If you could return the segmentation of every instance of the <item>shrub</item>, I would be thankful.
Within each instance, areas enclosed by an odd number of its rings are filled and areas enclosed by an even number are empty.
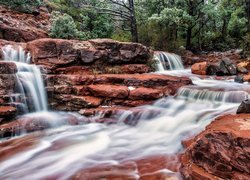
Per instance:
[[[69,39],[78,37],[79,32],[78,31],[75,23],[73,19],[70,15],[66,14],[62,14],[58,12],[53,12],[52,15],[52,26],[50,32],[50,36],[53,38]]]
[[[26,13],[31,13],[35,11],[37,7],[38,7],[42,4],[40,0],[0,0],[0,4],[5,5],[14,10]]]

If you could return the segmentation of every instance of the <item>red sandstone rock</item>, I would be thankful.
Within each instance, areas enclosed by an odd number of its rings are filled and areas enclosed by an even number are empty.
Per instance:
[[[0,117],[11,116],[16,113],[16,108],[11,106],[0,106]]]
[[[129,107],[135,107],[147,105],[152,105],[154,102],[154,100],[150,99],[152,100],[122,100],[124,101],[118,100],[114,100],[111,102],[115,105],[119,105]]]
[[[193,65],[192,64],[191,70],[193,74],[204,75],[208,74],[207,73],[208,63],[206,62],[200,62],[202,63],[197,63]]]
[[[19,118],[14,121],[4,124],[0,125],[0,137],[10,137],[15,135],[19,135],[22,133],[27,132],[31,132],[38,131],[53,127],[56,125],[78,125],[80,121],[85,121],[81,119],[78,119],[74,116],[70,114],[66,114],[64,117],[64,119],[51,119],[46,116],[40,115],[42,116],[33,116],[35,117],[29,116],[24,116]]]
[[[141,88],[136,88],[135,90],[131,90],[130,92],[129,99],[136,100],[155,100],[160,98],[164,95],[162,91],[156,89],[140,87]]]
[[[89,96],[82,96],[66,95],[60,94],[62,95],[55,95],[55,99],[57,99],[60,106],[63,103],[67,103],[62,105],[66,106],[70,106],[80,108],[86,108],[97,107],[102,103],[102,99],[100,98]]]
[[[52,72],[55,74],[63,74],[78,75],[93,75],[92,69],[89,68],[91,67],[85,66],[69,66],[71,67],[59,68]]]
[[[47,11],[43,8],[38,16],[36,16],[29,14],[22,13],[7,9],[2,6],[0,6],[0,18],[2,22],[1,24],[0,22],[0,37],[1,39],[5,39],[9,41],[24,42],[31,41],[36,39],[48,37],[48,30],[50,26],[49,16]]]
[[[12,156],[13,156],[21,152],[23,152],[33,147],[39,143],[39,141],[36,135],[27,135],[27,136],[19,138],[11,139],[6,141],[0,142],[0,162],[6,160]]]
[[[7,95],[13,93],[13,92],[15,85],[15,75],[13,74],[0,74],[0,95]]]
[[[214,63],[218,63],[224,58],[228,58],[235,64],[239,63],[245,60],[243,59],[242,59],[240,54],[238,50],[228,50],[230,51],[222,52],[213,52],[206,54],[201,54],[185,53],[184,54],[182,57],[184,65],[190,66],[191,65],[196,64],[194,63],[206,62],[214,64]]]
[[[148,104],[152,104],[154,100],[170,94],[175,94],[175,93],[179,87],[191,84],[191,80],[187,78],[182,78],[165,75],[147,74],[109,74],[105,75],[48,75],[48,88],[52,90],[49,94],[54,94],[50,100],[52,107],[58,110],[73,111],[79,111],[83,108],[88,108],[102,106],[118,106],[132,107],[144,105]],[[76,103],[77,101],[71,99],[73,96],[78,97],[94,96],[98,97],[102,97],[102,99],[99,99],[97,105],[86,105],[89,103]],[[138,90],[131,91],[130,98],[128,98],[128,89],[134,89],[134,88]]]
[[[246,82],[250,82],[250,75],[244,75],[243,78],[244,81]]]
[[[134,180],[138,179],[147,180],[157,180],[176,179],[179,177],[175,173],[179,166],[179,162],[178,157],[167,156],[161,155],[157,155],[159,156],[154,156],[142,158],[142,159],[126,161],[122,163],[117,165],[102,164],[94,167],[83,169],[76,173],[72,178],[76,180],[84,179],[89,180],[95,179],[99,179],[103,178],[109,180],[116,180],[120,179],[129,180]],[[165,169],[169,169],[173,171],[173,173],[160,172]]]
[[[181,171],[184,177],[188,179],[217,179],[221,178],[226,179],[239,179],[250,178],[250,116],[247,114],[243,114],[239,115],[228,115],[221,117],[217,119],[211,124],[207,127],[205,131],[200,134],[195,138],[193,143],[190,145],[183,158],[182,161],[183,166]]]
[[[11,62],[0,62],[0,74],[15,74],[17,71],[17,67],[16,67],[15,63]]]
[[[31,53],[35,64],[42,65],[49,69],[64,68],[65,66],[71,64],[94,65],[101,67],[104,65],[113,64],[123,64],[146,63],[151,57],[151,53],[148,48],[140,44],[130,43],[124,43],[108,39],[100,39],[88,41],[67,40],[57,39],[41,39],[37,40],[27,43],[27,48]]]
[[[150,68],[146,65],[142,64],[132,64],[128,65],[125,65],[121,67],[121,72],[125,74],[131,74],[140,73],[140,74],[144,73],[148,73],[150,72]]]
[[[107,97],[121,99],[127,98],[129,94],[128,87],[124,86],[108,85],[92,85],[88,86],[88,88],[89,92],[90,91],[93,96]]]

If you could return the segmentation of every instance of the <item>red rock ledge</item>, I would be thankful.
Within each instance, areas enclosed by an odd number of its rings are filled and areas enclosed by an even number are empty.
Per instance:
[[[210,180],[219,179],[238,179],[245,180],[250,179],[250,114],[242,114],[240,115],[228,115],[218,118],[206,128],[206,130],[197,136],[188,148],[186,152],[182,158],[182,166],[181,171],[185,179],[206,179]]]

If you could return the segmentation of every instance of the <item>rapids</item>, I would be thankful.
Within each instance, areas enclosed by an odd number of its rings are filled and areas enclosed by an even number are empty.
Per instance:
[[[250,89],[249,84],[239,84],[226,80],[215,80],[212,78],[202,78],[192,75],[189,70],[177,70],[173,71],[164,71],[160,73],[172,74],[182,76],[190,76],[194,85],[180,88],[176,96],[163,98],[151,105],[140,107],[145,110],[138,116],[133,116],[133,112],[129,111],[119,116],[119,123],[110,125],[94,123],[88,124],[82,124],[77,126],[59,125],[44,131],[30,134],[24,134],[18,137],[14,137],[11,139],[24,139],[32,135],[37,142],[27,148],[23,151],[18,152],[4,160],[0,160],[0,179],[18,179],[22,180],[33,179],[68,179],[80,170],[99,165],[116,165],[133,160],[156,155],[172,156],[183,152],[182,141],[199,133],[218,116],[227,113],[234,113],[240,102],[246,98]],[[134,179],[139,179],[138,169],[135,169],[128,172]],[[138,124],[131,126],[123,122],[129,118],[130,121],[138,121]],[[49,116],[46,118],[49,122],[54,120],[53,116]],[[162,172],[169,173],[175,173],[170,170],[162,169]],[[36,113],[36,116],[44,116],[44,113]]]

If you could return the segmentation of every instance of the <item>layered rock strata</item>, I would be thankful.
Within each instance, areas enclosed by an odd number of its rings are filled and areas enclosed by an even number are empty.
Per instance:
[[[206,130],[194,138],[193,142],[188,144],[189,146],[182,159],[182,167],[181,171],[185,179],[244,179],[250,179],[250,118],[249,114],[242,114],[240,115],[228,115],[218,118],[206,128]]]

